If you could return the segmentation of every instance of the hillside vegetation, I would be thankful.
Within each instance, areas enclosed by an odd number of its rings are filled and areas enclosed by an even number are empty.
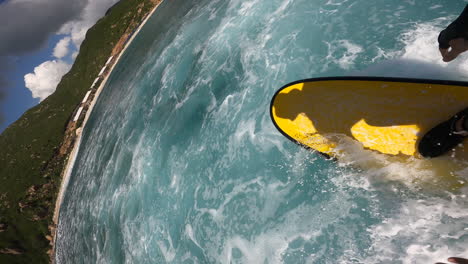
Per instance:
[[[61,174],[68,155],[62,151],[61,146],[64,140],[67,126],[78,106],[94,80],[121,39],[129,35],[140,23],[148,12],[156,5],[156,1],[150,0],[121,0],[108,11],[87,33],[74,64],[69,72],[64,75],[55,92],[38,105],[28,110],[21,118],[6,129],[0,136],[0,263],[49,263],[51,233],[54,229],[52,219],[55,203],[61,180]]]

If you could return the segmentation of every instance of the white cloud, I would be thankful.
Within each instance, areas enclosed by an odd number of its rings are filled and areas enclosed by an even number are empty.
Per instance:
[[[75,46],[76,46],[78,49],[85,37],[87,30],[97,22],[99,18],[101,18],[110,7],[115,4],[119,0],[90,0],[86,6],[81,14],[80,18],[71,21],[62,26],[58,33],[61,34],[69,34]]]
[[[68,54],[69,50],[69,46],[71,39],[70,37],[66,37],[62,39],[56,44],[56,45],[53,51],[53,56],[54,56],[59,59],[63,58],[64,57]]]
[[[54,92],[63,75],[70,69],[71,65],[61,60],[71,52],[73,52],[71,58],[74,61],[78,53],[79,48],[85,37],[87,30],[97,22],[113,4],[119,0],[88,0],[86,5],[78,17],[62,25],[56,34],[67,35],[57,43],[53,51],[53,56],[60,60],[47,61],[34,68],[34,73],[25,74],[24,78],[26,87],[31,90],[34,98],[40,98],[41,101]],[[20,0],[23,1],[30,1],[28,0]]]
[[[88,0],[75,0],[71,1],[55,0],[11,0],[0,3],[0,24],[4,26],[0,26],[0,56],[14,56],[36,51],[41,48],[47,43],[47,39],[61,28],[67,22],[73,20],[79,20],[86,6],[89,5]]]
[[[32,91],[33,98],[38,98],[42,101],[43,100],[55,91],[57,85],[61,79],[61,78],[70,68],[72,66],[60,60],[54,60],[50,61],[47,61],[34,68],[34,73],[30,73],[24,76],[25,84],[28,89]]]

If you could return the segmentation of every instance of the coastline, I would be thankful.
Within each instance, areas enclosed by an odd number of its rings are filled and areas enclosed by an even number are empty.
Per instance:
[[[52,263],[55,263],[56,250],[55,251],[59,220],[61,206],[63,202],[63,198],[69,182],[70,178],[78,153],[81,144],[82,132],[85,127],[95,105],[102,91],[115,67],[119,62],[122,56],[133,41],[152,16],[162,2],[162,0],[156,3],[153,9],[149,12],[141,23],[126,42],[124,48],[120,51],[115,60],[110,67],[110,68],[97,89],[88,109],[87,110],[81,127],[76,129],[76,139],[68,158],[67,163],[62,173],[62,178],[59,191],[56,199],[53,217],[53,223],[55,227],[52,236],[52,248],[51,255]]]

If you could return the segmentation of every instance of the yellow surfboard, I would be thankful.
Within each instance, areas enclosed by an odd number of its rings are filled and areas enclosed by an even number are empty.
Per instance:
[[[337,157],[340,151],[340,141],[345,137],[360,143],[364,149],[398,157],[414,157],[418,159],[423,159],[417,152],[417,145],[422,136],[429,130],[438,124],[447,120],[455,114],[468,106],[468,83],[462,82],[413,79],[360,77],[337,77],[333,78],[320,78],[297,81],[286,85],[276,92],[271,102],[271,117],[278,130],[288,138],[304,147],[313,149],[330,157]],[[468,139],[463,144],[447,155],[460,160],[468,161]]]

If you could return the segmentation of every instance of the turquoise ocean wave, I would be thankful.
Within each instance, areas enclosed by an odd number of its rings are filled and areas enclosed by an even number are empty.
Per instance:
[[[436,39],[439,31],[458,15],[466,5],[463,1],[409,0],[285,0],[202,0],[198,1],[166,0],[158,9],[128,49],[111,75],[84,130],[82,141],[61,210],[56,256],[58,263],[433,263],[454,255],[468,256],[468,218],[466,190],[427,190],[416,180],[425,177],[436,177],[412,164],[388,163],[378,170],[362,171],[353,166],[354,160],[362,158],[385,158],[364,150],[357,150],[356,155],[344,162],[333,162],[293,144],[276,130],[269,118],[269,103],[274,92],[288,82],[311,77],[354,75],[390,76],[468,80],[468,57],[462,57],[449,64],[443,63],[438,53]]]

